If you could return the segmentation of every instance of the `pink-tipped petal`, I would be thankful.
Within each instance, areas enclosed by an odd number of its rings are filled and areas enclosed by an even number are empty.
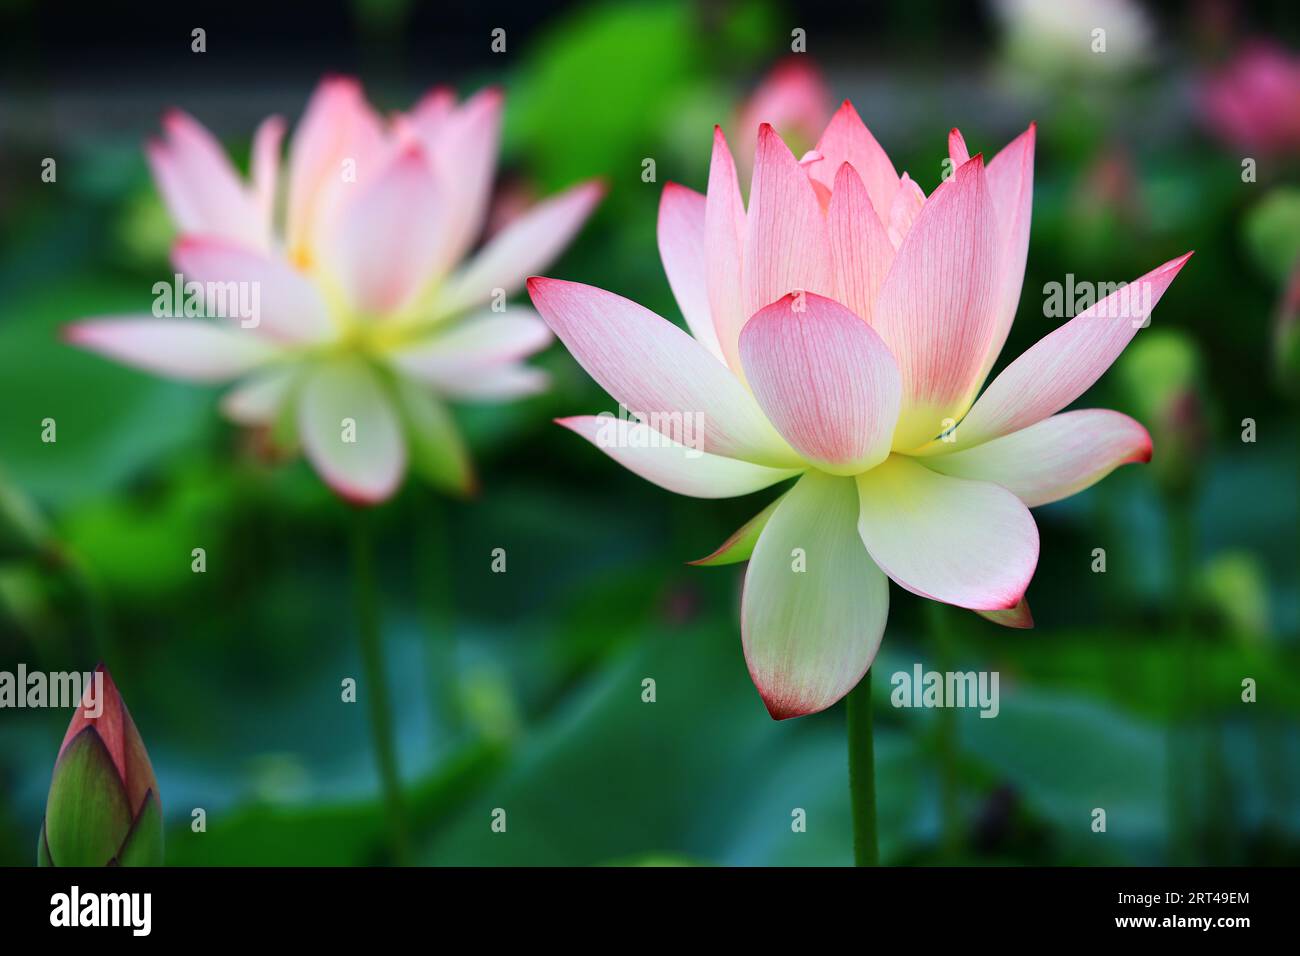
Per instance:
[[[903,383],[903,403],[893,447],[904,450],[920,446],[950,427],[969,407],[978,383],[975,378],[994,330],[993,307],[998,265],[995,225],[981,158],[977,156],[958,170],[926,202],[899,249],[876,302],[873,325],[898,361]]]
[[[564,250],[597,205],[604,192],[604,186],[595,180],[577,185],[544,201],[507,225],[484,246],[460,273],[449,279],[445,290],[440,294],[435,308],[438,315],[449,315],[486,302],[499,294],[508,296],[518,291],[527,277],[545,267]]]
[[[583,437],[627,469],[653,483],[678,494],[702,498],[724,498],[741,496],[761,489],[798,474],[798,469],[777,469],[703,452],[700,448],[699,435],[679,434],[685,442],[673,440],[647,424],[606,414],[599,416],[583,416],[561,419],[558,423]]]
[[[688,327],[696,340],[725,363],[710,310],[708,290],[706,229],[706,197],[692,190],[670,181],[665,185],[660,202],[657,235],[661,259],[672,291]]]
[[[1057,412],[1083,394],[1110,366],[1149,317],[1156,304],[1190,256],[1190,252],[1164,264],[1125,287],[1119,289],[1043,338],[1003,370],[982,394],[958,428],[956,447],[968,447],[1025,428]],[[951,444],[927,448],[927,453],[940,453],[951,450]]]
[[[744,326],[739,347],[749,383],[760,406],[781,435],[808,461],[833,474],[852,475],[871,468],[888,457],[902,389],[897,365],[881,338],[864,321],[834,300],[811,294],[787,296],[760,311]]]
[[[956,127],[950,131],[948,140],[950,160],[954,171],[971,159],[969,150],[962,134]]]
[[[742,374],[738,345],[740,330],[748,315],[744,310],[742,291],[742,258],[746,229],[746,213],[741,197],[735,162],[720,128],[715,127],[706,201],[705,223],[707,262],[707,285],[710,309],[718,342],[727,363],[736,374]]]
[[[857,498],[852,480],[810,471],[782,498],[754,548],[745,577],[741,617],[742,640],[749,673],[771,716],[778,720],[814,713],[831,706],[851,690],[870,667],[880,644],[888,612],[888,584],[856,533]]]
[[[840,166],[846,162],[852,165],[863,180],[873,207],[879,211],[889,210],[899,184],[899,177],[890,159],[866,127],[850,102],[846,100],[832,118],[815,149],[823,156],[823,162],[810,167],[809,176],[831,189]]]
[[[1016,629],[1032,629],[1034,625],[1033,617],[1026,599],[1022,597],[1019,603],[1013,608],[1002,610],[978,610],[974,612],[989,621],[1004,627]]]
[[[804,291],[833,296],[835,292],[826,219],[808,177],[786,145],[769,125],[764,124],[759,131],[742,264],[744,314],[747,319],[792,291]]]
[[[875,300],[894,257],[895,247],[871,202],[861,178],[850,164],[844,163],[838,172],[827,212],[832,262],[837,290],[837,299],[866,321],[872,322]]]
[[[394,157],[380,174],[342,213],[334,254],[342,284],[353,306],[373,318],[396,311],[420,291],[431,278],[430,266],[442,240],[438,218],[445,206],[445,197],[440,194],[421,148],[413,146]]]
[[[441,226],[447,240],[436,268],[441,273],[458,262],[482,232],[495,173],[504,103],[502,91],[494,86],[478,92],[458,108],[452,110],[436,126],[436,132],[423,140],[438,174],[439,184],[447,198],[444,221]],[[519,280],[541,265],[520,272]]]
[[[1128,416],[1110,410],[1090,409],[1057,414],[1020,430],[955,453],[925,458],[925,463],[934,470],[950,476],[993,482],[1016,494],[1028,507],[1035,507],[1068,497],[1101,480],[1117,467],[1125,463],[1150,461],[1152,442],[1145,428]]]
[[[253,332],[202,319],[179,319],[143,317],[95,319],[77,323],[65,329],[65,339],[71,343],[106,356],[124,364],[177,380],[208,383],[230,380],[274,358],[277,351]]]
[[[157,184],[174,221],[181,232],[200,232],[223,236],[257,248],[267,248],[270,238],[267,221],[260,214],[252,193],[241,180],[219,143],[201,124],[180,110],[170,110],[163,119],[165,142],[154,141],[147,146],[146,153]]]
[[[685,331],[639,305],[613,293],[577,283],[536,277],[529,280],[528,291],[539,313],[580,364],[609,393],[636,415],[660,415],[678,424],[687,419],[703,429],[704,451],[778,467],[797,465],[800,460],[768,422],[756,402],[741,382]]]
[[[1014,320],[1022,288],[1026,264],[1032,214],[1033,172],[1036,126],[1031,124],[1029,128],[1000,151],[988,165],[986,175],[997,226],[999,253],[1001,262],[995,308],[995,327],[978,375],[979,384],[983,383],[1001,351]]]
[[[1036,525],[1026,506],[1011,492],[995,484],[940,475],[911,458],[895,455],[878,467],[857,477],[860,505],[858,530],[871,556],[890,578],[906,589],[924,597],[976,610],[1011,609],[1021,600],[1036,567],[1040,543]]]
[[[407,453],[399,419],[391,397],[374,371],[361,360],[343,360],[317,366],[304,381],[298,397],[298,426],[304,452],[322,478],[339,495],[356,504],[376,504],[390,497],[397,489],[405,472]]]
[[[386,149],[381,121],[366,101],[359,82],[349,77],[327,77],[318,84],[292,137],[288,157],[289,178],[286,211],[286,231],[289,254],[295,259],[310,263],[333,234],[340,207],[373,178],[382,164]]]
[[[187,236],[178,241],[173,250],[173,262],[186,281],[202,283],[208,292],[209,314],[219,314],[245,329],[286,342],[308,343],[322,341],[331,335],[334,328],[325,303],[315,285],[276,254],[260,252],[228,239],[206,236]]]

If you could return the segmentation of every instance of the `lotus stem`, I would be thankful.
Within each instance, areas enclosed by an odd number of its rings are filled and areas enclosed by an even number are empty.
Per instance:
[[[366,701],[373,747],[387,811],[394,860],[401,865],[409,863],[410,855],[386,673],[383,658],[381,626],[374,567],[373,533],[369,514],[359,510],[355,515],[352,541],[353,549],[353,565],[363,677],[361,692]]]
[[[849,780],[853,828],[854,860],[856,866],[877,866],[879,861],[878,854],[873,733],[871,701],[871,670],[867,671],[859,683],[846,697]]]

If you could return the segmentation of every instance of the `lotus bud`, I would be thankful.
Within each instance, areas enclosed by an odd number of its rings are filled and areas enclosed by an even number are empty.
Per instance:
[[[157,866],[163,863],[163,820],[156,779],[141,737],[108,672],[100,664],[95,673],[95,684],[81,700],[67,731],[56,760],[38,847],[39,866]]]

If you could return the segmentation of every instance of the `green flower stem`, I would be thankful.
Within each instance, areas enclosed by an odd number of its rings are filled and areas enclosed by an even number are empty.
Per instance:
[[[941,852],[946,862],[952,862],[960,853],[962,834],[960,810],[959,780],[957,764],[957,713],[952,707],[940,708],[937,718],[937,746],[939,762],[941,822]],[[936,647],[939,672],[946,673],[954,670],[954,653],[951,628],[947,608],[938,602],[926,601],[926,607],[932,638]]]
[[[855,866],[878,866],[878,854],[874,756],[871,697],[871,673],[869,669],[859,683],[846,697],[848,759],[854,846]]]
[[[455,735],[463,726],[462,699],[458,668],[459,659],[455,632],[450,563],[448,559],[445,511],[437,495],[431,494],[420,501],[415,521],[416,543],[416,592],[421,596],[428,635],[422,644],[432,685],[436,690],[432,714],[436,739],[440,730]]]
[[[393,728],[390,703],[381,642],[381,628],[374,565],[373,531],[370,524],[370,515],[359,509],[355,515],[352,541],[353,563],[363,675],[361,693],[366,701],[373,746],[388,814],[393,856],[397,864],[406,865],[411,860]]]
[[[1198,691],[1200,655],[1192,625],[1194,531],[1191,496],[1185,493],[1171,493],[1166,498],[1169,526],[1168,551],[1172,580],[1172,623],[1181,672],[1174,690],[1168,733],[1167,767],[1170,805],[1171,861],[1176,864],[1189,864],[1196,859],[1197,824],[1195,811],[1187,795],[1202,771],[1190,750],[1190,737],[1195,731],[1194,724],[1195,696]]]

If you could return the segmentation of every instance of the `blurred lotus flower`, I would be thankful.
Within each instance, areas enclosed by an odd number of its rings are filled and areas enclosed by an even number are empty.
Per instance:
[[[173,250],[174,264],[186,282],[167,314],[220,316],[219,321],[155,316],[101,319],[75,324],[69,340],[131,365],[186,381],[239,383],[221,403],[225,415],[242,424],[274,427],[279,436],[296,437],[319,474],[343,497],[362,504],[383,501],[398,488],[409,463],[424,479],[463,491],[473,480],[459,436],[441,400],[495,401],[533,393],[545,387],[544,375],[520,361],[548,344],[550,334],[530,309],[503,306],[526,276],[558,256],[596,204],[602,188],[590,181],[543,202],[505,227],[462,265],[485,222],[497,152],[503,96],[491,88],[458,105],[450,90],[432,90],[409,112],[381,121],[353,79],[327,78],[317,88],[289,147],[287,175],[281,187],[280,146],[285,124],[276,116],[262,123],[253,141],[250,182],[241,179],[211,134],[186,114],[174,110],[164,118],[164,137],[147,147],[154,178],[182,235]],[[206,300],[190,302],[192,287]],[[171,292],[160,282],[155,295]]]
[[[157,783],[146,750],[134,723],[109,674],[100,666],[96,671],[103,674],[102,697],[94,703],[100,715],[90,718],[81,704],[69,725],[55,765],[38,850],[38,864],[45,866],[161,865],[163,861],[163,822]]]
[[[824,710],[855,686],[875,657],[887,618],[888,579],[921,596],[986,613],[1014,626],[1030,623],[1023,596],[1038,561],[1038,533],[1028,508],[1073,495],[1123,463],[1150,458],[1150,436],[1135,420],[1108,410],[1060,411],[1093,385],[1129,342],[1189,256],[1166,263],[1057,328],[1004,370],[975,400],[1006,339],[1021,292],[1029,235],[1035,131],[1032,126],[986,165],[954,129],[949,142],[956,173],[928,196],[889,159],[846,101],[820,137],[815,156],[799,162],[769,125],[761,127],[748,209],[743,205],[731,152],[717,129],[707,196],[670,182],[662,193],[658,237],[665,271],[692,336],[633,302],[593,287],[546,278],[529,279],[529,291],[539,312],[587,372],[631,413],[631,417],[577,417],[560,421],[629,469],[672,491],[703,498],[740,496],[797,476],[795,485],[699,564],[748,561],[740,624],[749,671],[772,716],[781,719]]]
[[[1152,24],[1142,8],[1129,0],[994,0],[991,4],[1003,31],[1004,55],[1013,66],[1039,77],[1059,80],[1083,76],[1119,75],[1145,63],[1150,57],[1154,38]]]
[[[771,125],[782,137],[796,155],[802,155],[813,146],[833,113],[833,100],[821,73],[804,54],[790,56],[773,68],[740,108],[735,127],[741,180],[746,180],[751,172],[747,164],[755,152],[757,131],[764,122]]]
[[[1205,123],[1217,136],[1234,149],[1264,153],[1300,153],[1300,58],[1272,43],[1257,41],[1246,46],[1220,69],[1204,77],[1200,85],[1199,99]]]

